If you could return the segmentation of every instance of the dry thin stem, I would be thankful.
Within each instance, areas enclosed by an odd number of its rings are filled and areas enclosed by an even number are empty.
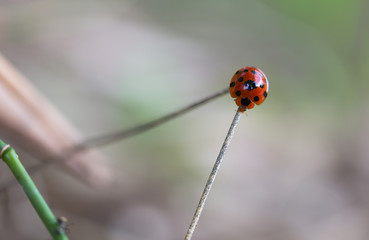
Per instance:
[[[31,175],[48,166],[51,164],[59,163],[91,147],[101,147],[105,145],[111,144],[122,140],[139,134],[165,123],[182,115],[213,100],[219,97],[224,95],[230,91],[226,88],[192,104],[154,120],[130,129],[125,129],[91,138],[84,141],[69,148],[64,150],[62,155],[56,155],[48,157],[42,160],[42,162],[31,167],[27,169],[28,173]],[[0,194],[13,184],[17,182],[13,179],[3,184],[0,188]]]
[[[230,91],[226,88],[192,104],[166,115],[162,117],[146,123],[130,129],[126,129],[103,135],[85,140],[81,145],[93,147],[98,146],[107,145],[107,144],[122,140],[129,137],[133,136],[151,129],[173,119],[174,119],[190,111],[211,101],[219,97],[224,95]]]
[[[218,156],[216,160],[212,170],[206,184],[197,207],[186,235],[184,240],[189,240],[191,239],[195,229],[196,229],[199,219],[203,209],[207,198],[209,194],[214,181],[219,169],[223,159],[226,151],[227,151],[229,145],[234,134],[235,129],[238,123],[242,113],[238,110],[235,115],[230,127]]]
[[[31,173],[44,167],[48,164],[66,159],[84,150],[89,147],[100,147],[122,140],[149,130],[160,125],[165,123],[182,115],[198,107],[219,97],[229,92],[228,88],[225,89],[220,91],[197,102],[159,118],[130,129],[125,129],[91,138],[86,140],[81,143],[74,146],[66,150],[62,156],[58,156],[49,158],[43,161],[40,165],[28,170]]]

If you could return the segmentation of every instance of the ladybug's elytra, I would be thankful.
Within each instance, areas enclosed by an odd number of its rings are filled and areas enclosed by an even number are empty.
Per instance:
[[[232,78],[230,85],[230,95],[234,98],[236,103],[239,107],[239,111],[243,112],[247,109],[252,109],[255,104],[259,105],[263,103],[268,94],[269,86],[268,80],[263,72],[259,68],[247,66],[238,70]]]

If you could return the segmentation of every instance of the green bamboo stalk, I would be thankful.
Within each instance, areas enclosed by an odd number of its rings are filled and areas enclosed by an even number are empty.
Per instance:
[[[19,183],[22,187],[28,198],[54,240],[68,240],[68,238],[64,232],[60,227],[57,220],[47,204],[38,190],[36,186],[21,163],[14,149],[7,144],[0,140],[0,150],[1,148],[0,156],[3,160],[8,166]]]

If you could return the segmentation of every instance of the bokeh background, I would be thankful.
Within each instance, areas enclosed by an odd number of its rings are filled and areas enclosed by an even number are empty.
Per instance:
[[[193,239],[312,240],[366,240],[369,236],[369,111],[368,103],[369,77],[369,2],[365,0],[259,1],[232,0],[228,1],[172,1],[166,0],[109,1],[0,0],[0,51],[87,137],[131,127],[159,117],[227,87],[234,72],[245,65],[259,66],[266,74],[271,85],[268,100],[242,117]],[[112,184],[102,189],[89,186],[67,174],[57,166],[47,167],[34,177],[55,213],[69,218],[69,239],[91,239],[170,240],[183,238],[207,178],[237,107],[229,96],[224,96],[173,121],[145,133],[100,149],[107,158],[114,174]],[[18,186],[13,186],[5,193],[8,204],[1,207],[2,222],[0,239],[51,239]],[[2,163],[0,181],[4,182],[9,179],[7,167]],[[22,158],[26,166],[29,160],[25,154]]]

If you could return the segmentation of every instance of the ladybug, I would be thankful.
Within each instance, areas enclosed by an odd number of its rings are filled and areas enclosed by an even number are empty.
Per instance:
[[[255,67],[248,66],[238,70],[234,75],[231,80],[229,89],[230,91],[230,95],[234,98],[236,103],[239,107],[238,111],[243,112],[247,109],[252,109],[255,104],[259,105],[263,103],[268,94],[269,86],[268,80],[265,75],[260,69]]]

